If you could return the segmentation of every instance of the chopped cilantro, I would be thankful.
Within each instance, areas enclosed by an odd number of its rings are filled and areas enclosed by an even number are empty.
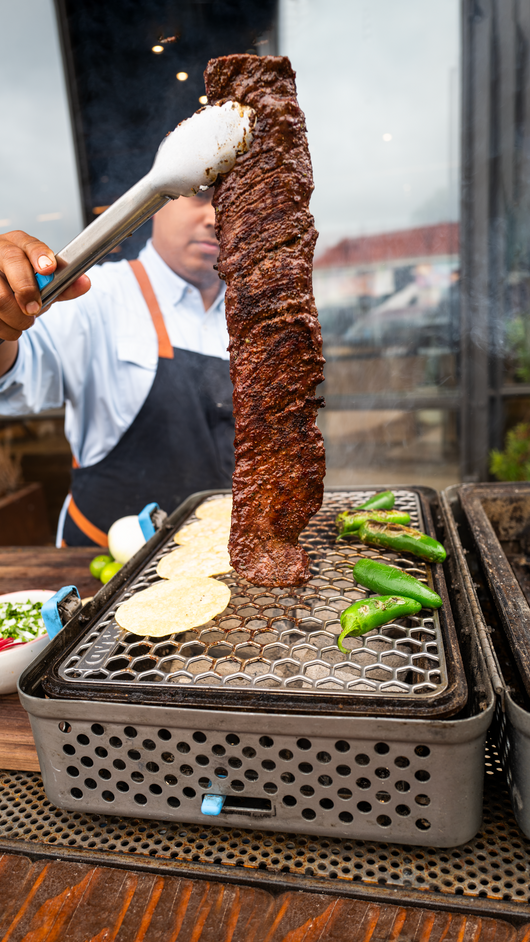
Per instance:
[[[25,602],[0,602],[0,639],[14,639],[18,641],[30,641],[39,636],[43,635],[46,631],[41,614],[42,602],[33,603],[29,599]]]

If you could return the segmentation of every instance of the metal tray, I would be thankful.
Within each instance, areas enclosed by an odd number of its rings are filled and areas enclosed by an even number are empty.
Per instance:
[[[503,766],[517,823],[526,836],[530,838],[530,698],[527,692],[526,671],[520,671],[521,653],[513,643],[516,630],[524,631],[524,622],[511,626],[510,634],[506,630],[506,616],[502,617],[503,607],[499,601],[511,590],[504,586],[501,593],[499,584],[508,568],[511,588],[521,592],[520,585],[514,585],[514,574],[502,545],[506,546],[509,556],[520,558],[517,534],[524,530],[521,508],[530,497],[530,484],[487,484],[479,486],[465,485],[448,488],[441,495],[441,506],[448,523],[448,536],[453,556],[459,568],[466,596],[473,609],[473,618],[495,695],[496,703],[491,734]],[[464,500],[469,497],[474,504],[479,499],[484,517],[488,518],[492,508],[490,501],[498,501],[492,516],[495,542],[488,553],[489,566],[485,567],[481,552],[485,545],[486,534],[492,535],[485,527],[482,515],[479,540],[469,518],[476,520],[477,514],[464,514]],[[499,516],[503,503],[507,510],[501,526]],[[516,609],[520,606],[525,610],[519,597]],[[480,494],[469,493],[476,489]]]
[[[462,485],[459,490],[461,503],[472,533],[477,552],[508,641],[526,691],[530,696],[530,483],[502,483],[494,484]]]
[[[392,714],[400,716],[447,716],[456,714],[465,705],[467,690],[442,565],[430,566],[404,555],[366,547],[357,540],[336,542],[335,518],[338,512],[365,501],[373,491],[357,489],[326,493],[323,505],[300,538],[312,560],[313,577],[305,587],[284,589],[256,588],[234,573],[218,577],[230,587],[232,596],[229,606],[220,616],[198,629],[164,639],[134,636],[119,628],[114,617],[117,608],[133,594],[160,580],[155,571],[160,557],[176,548],[172,537],[184,518],[193,519],[193,509],[206,498],[196,495],[170,519],[161,538],[154,538],[148,555],[134,575],[98,604],[96,599],[87,626],[64,651],[57,652],[44,677],[43,686],[49,696],[231,709],[245,709],[281,712]],[[392,562],[432,585],[445,601],[440,612],[422,611],[417,616],[399,620],[361,638],[352,639],[352,651],[344,656],[337,647],[341,612],[355,600],[370,594],[352,580],[351,567],[361,555]],[[422,488],[395,489],[397,507],[410,512],[412,524],[434,535],[429,501],[434,493]]]

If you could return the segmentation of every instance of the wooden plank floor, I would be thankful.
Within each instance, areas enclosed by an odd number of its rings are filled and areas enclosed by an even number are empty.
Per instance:
[[[0,595],[8,592],[29,589],[49,589],[55,592],[64,585],[71,584],[76,585],[82,598],[94,595],[102,585],[89,573],[89,563],[98,551],[90,548],[18,547],[0,547]],[[29,719],[16,694],[5,697],[0,697],[0,768],[11,770],[36,771],[40,770]]]
[[[527,942],[529,935],[526,927],[518,932],[505,921],[471,915],[459,915],[331,897],[319,894],[290,892],[274,897],[265,890],[168,877],[59,861],[31,861],[23,856],[5,855],[0,857],[0,942],[325,942],[462,942]]]

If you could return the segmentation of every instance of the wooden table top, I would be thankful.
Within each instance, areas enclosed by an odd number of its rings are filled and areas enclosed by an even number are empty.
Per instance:
[[[81,598],[94,595],[102,585],[90,574],[89,567],[90,562],[98,553],[98,548],[60,548],[41,546],[32,547],[0,547],[0,595],[8,592],[29,589],[45,589],[56,591],[64,585],[77,585]]]
[[[99,551],[95,548],[62,548],[40,547],[0,547],[0,595],[8,592],[29,589],[40,589],[56,591],[64,585],[76,585],[82,598],[94,595],[102,584],[90,575],[89,562]],[[0,768],[11,770],[39,771],[40,769],[31,728],[27,714],[20,704],[17,693],[9,696],[0,697]]]

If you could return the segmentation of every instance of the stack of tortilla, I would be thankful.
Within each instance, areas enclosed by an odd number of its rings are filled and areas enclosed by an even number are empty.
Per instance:
[[[135,594],[117,609],[116,620],[121,627],[134,634],[159,637],[182,632],[202,625],[226,609],[230,599],[230,589],[223,583],[211,577],[229,572],[231,568],[227,545],[230,531],[231,496],[209,500],[196,509],[197,520],[178,531],[174,538],[179,548],[161,558],[156,571],[165,581]]]

